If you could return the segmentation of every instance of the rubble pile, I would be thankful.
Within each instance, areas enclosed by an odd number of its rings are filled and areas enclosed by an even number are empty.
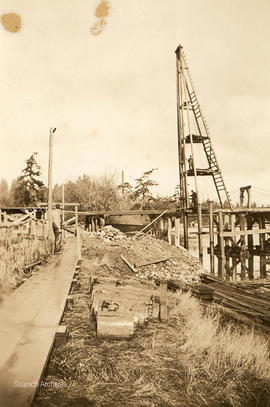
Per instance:
[[[149,235],[143,235],[135,239],[129,238],[124,234],[118,230],[110,226],[105,226],[101,231],[89,234],[93,238],[85,240],[85,255],[87,256],[94,252],[97,259],[98,264],[109,270],[112,275],[125,279],[131,277],[131,273],[139,279],[142,283],[148,282],[153,283],[158,280],[176,280],[188,284],[192,284],[200,282],[199,274],[203,271],[200,261],[183,248],[170,245],[167,241],[158,240]],[[125,257],[132,266],[132,269],[122,260],[121,255]],[[88,232],[85,236],[89,236]]]
[[[200,282],[200,278],[198,274],[198,270],[193,267],[183,267],[179,259],[171,259],[164,262],[150,265],[138,268],[136,273],[137,277],[143,280],[177,280],[183,282],[187,284],[196,283]]]
[[[199,272],[202,272],[202,265],[199,260],[191,255],[187,250],[173,246],[166,242],[161,240],[158,240],[148,235],[144,235],[138,240],[131,243],[125,247],[125,255],[129,261],[133,264],[136,271],[136,276],[141,280],[176,280],[189,284],[200,282]]]
[[[117,241],[122,240],[128,240],[128,237],[123,233],[119,230],[115,228],[110,225],[104,227],[103,228],[96,232],[90,232],[90,236],[93,237],[100,239],[101,239],[105,242]]]

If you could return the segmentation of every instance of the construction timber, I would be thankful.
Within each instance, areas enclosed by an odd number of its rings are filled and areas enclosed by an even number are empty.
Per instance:
[[[210,271],[212,275],[216,274],[220,278],[229,281],[245,280],[246,279],[252,280],[258,277],[262,279],[267,278],[267,265],[270,264],[270,208],[238,208],[233,210],[219,209],[214,211],[212,202],[209,203],[209,247],[208,252],[210,255]],[[258,262],[258,271],[254,264]]]

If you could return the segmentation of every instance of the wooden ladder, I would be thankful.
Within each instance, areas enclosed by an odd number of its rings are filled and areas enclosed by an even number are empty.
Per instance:
[[[191,135],[185,136],[185,143],[188,144],[193,142],[202,144],[209,167],[208,169],[198,170],[194,167],[194,173],[191,172],[187,174],[197,176],[204,175],[208,175],[212,176],[221,206],[223,205],[225,199],[231,210],[232,208],[232,204],[230,196],[225,184],[224,180],[211,139],[209,129],[198,99],[189,67],[187,63],[186,57],[181,46],[179,46],[176,51],[177,56],[181,73],[178,70],[178,74],[182,74],[182,81],[187,98],[180,106],[180,109],[187,110],[193,115],[198,133],[198,135]],[[192,156],[193,154],[193,148],[192,150]]]

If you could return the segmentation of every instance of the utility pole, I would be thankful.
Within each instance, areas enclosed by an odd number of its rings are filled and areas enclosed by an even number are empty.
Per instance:
[[[52,168],[53,148],[53,135],[56,130],[56,128],[50,128],[49,145],[49,155],[48,174],[48,237],[51,238],[52,236]]]

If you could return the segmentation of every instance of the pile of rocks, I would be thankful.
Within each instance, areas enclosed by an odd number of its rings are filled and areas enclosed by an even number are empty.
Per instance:
[[[117,241],[121,240],[126,240],[128,239],[126,235],[119,230],[115,228],[110,225],[108,225],[96,232],[91,232],[90,234],[91,236],[96,238],[101,239],[105,242]]]
[[[191,255],[188,251],[181,247],[179,248],[164,241],[158,240],[150,236],[142,236],[141,238],[135,241],[129,242],[123,246],[123,254],[129,262],[133,265],[136,276],[141,280],[177,280],[184,283],[189,284],[200,282],[199,274],[202,272],[202,265],[199,260]]]
[[[138,268],[136,273],[137,277],[143,280],[177,280],[187,284],[196,283],[200,282],[199,271],[196,267],[188,267],[184,267],[178,259],[171,259],[164,262],[150,265]]]

